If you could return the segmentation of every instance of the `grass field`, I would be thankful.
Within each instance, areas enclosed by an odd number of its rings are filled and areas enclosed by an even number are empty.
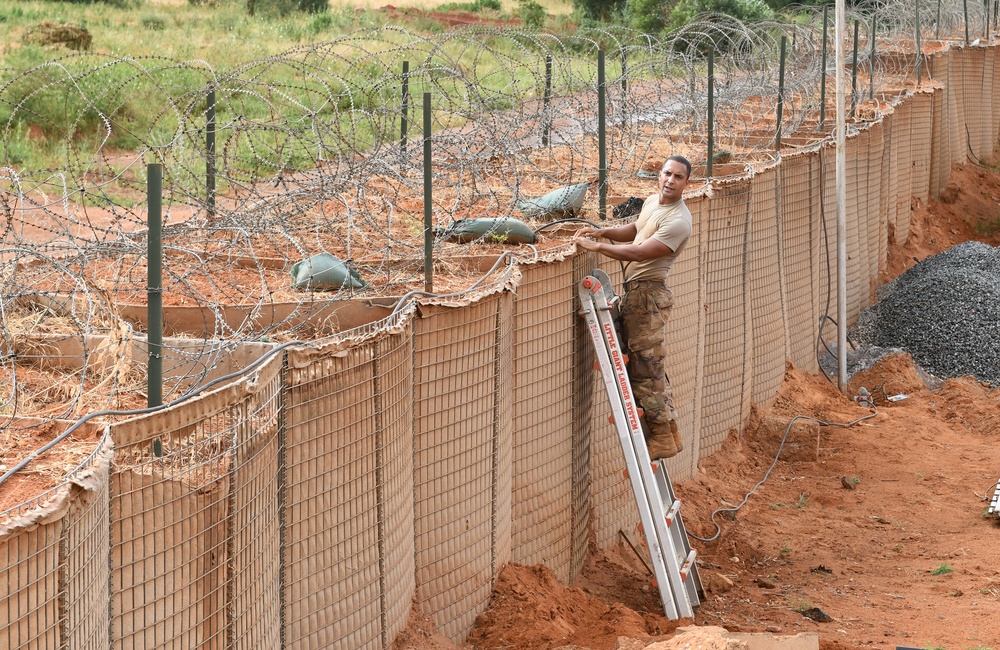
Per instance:
[[[281,16],[267,10],[268,0],[258,0],[258,15],[249,16],[244,0],[222,0],[214,4],[192,4],[186,0],[144,0],[126,9],[105,3],[76,3],[24,0],[15,4],[0,4],[0,127],[4,144],[0,163],[31,169],[58,168],[77,156],[70,149],[92,150],[107,134],[100,115],[109,116],[119,127],[105,144],[117,149],[136,149],[142,140],[153,145],[174,133],[176,123],[161,99],[207,83],[206,70],[222,75],[304,45],[327,42],[363,29],[397,26],[415,34],[446,31],[444,24],[418,16],[393,16],[377,8],[388,5],[434,11],[443,3],[424,0],[359,0],[351,2],[332,0],[328,13],[291,12]],[[84,53],[60,44],[32,42],[31,32],[44,22],[84,27],[93,39]],[[120,61],[131,58],[141,60],[137,68],[163,67],[169,60],[182,63],[169,73],[158,73],[153,81]],[[539,3],[552,15],[565,17],[573,8],[568,0],[543,0]],[[518,2],[506,0],[503,11],[483,10],[483,18],[510,19]],[[283,70],[273,67],[269,83],[301,85],[289,69],[289,79],[279,78]],[[371,85],[371,81],[363,78],[357,85]],[[79,75],[79,81],[67,82]]]

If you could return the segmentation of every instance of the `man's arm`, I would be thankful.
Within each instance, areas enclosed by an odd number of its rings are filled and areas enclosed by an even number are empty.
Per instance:
[[[651,238],[638,245],[633,244],[617,245],[594,241],[577,235],[574,240],[578,246],[587,250],[594,251],[613,259],[626,262],[637,261],[644,261],[672,254],[674,251],[669,247],[655,239]]]
[[[633,241],[637,233],[636,222],[632,222],[615,228],[583,228],[576,233],[577,237],[605,238],[612,241],[627,242]]]

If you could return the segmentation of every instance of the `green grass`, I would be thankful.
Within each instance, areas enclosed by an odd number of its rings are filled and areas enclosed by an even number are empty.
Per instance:
[[[940,566],[932,570],[931,573],[933,575],[944,575],[953,572],[953,569],[949,563],[942,563]]]

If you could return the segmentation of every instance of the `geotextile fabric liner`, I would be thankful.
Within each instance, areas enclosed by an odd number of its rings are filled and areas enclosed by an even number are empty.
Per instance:
[[[414,388],[413,475],[417,596],[426,614],[431,615],[440,631],[457,643],[462,642],[477,615],[488,605],[497,568],[509,562],[510,501],[498,494],[502,484],[510,486],[510,401],[511,363],[509,338],[512,303],[510,295],[502,292],[461,308],[421,305],[414,323],[413,382]]]

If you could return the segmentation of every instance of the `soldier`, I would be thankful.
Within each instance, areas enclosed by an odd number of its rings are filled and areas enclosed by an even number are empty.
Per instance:
[[[673,305],[673,294],[666,281],[669,270],[688,240],[692,230],[692,217],[683,200],[682,194],[690,177],[691,163],[682,156],[674,155],[667,159],[659,172],[658,193],[647,198],[635,222],[614,228],[585,228],[577,232],[575,241],[580,247],[626,263],[624,267],[624,295],[620,307],[623,333],[629,352],[628,372],[636,400],[643,409],[644,429],[651,459],[669,458],[681,452],[683,445],[672,402],[672,391],[663,365],[666,356],[665,325]],[[628,244],[597,242],[597,237]]]

